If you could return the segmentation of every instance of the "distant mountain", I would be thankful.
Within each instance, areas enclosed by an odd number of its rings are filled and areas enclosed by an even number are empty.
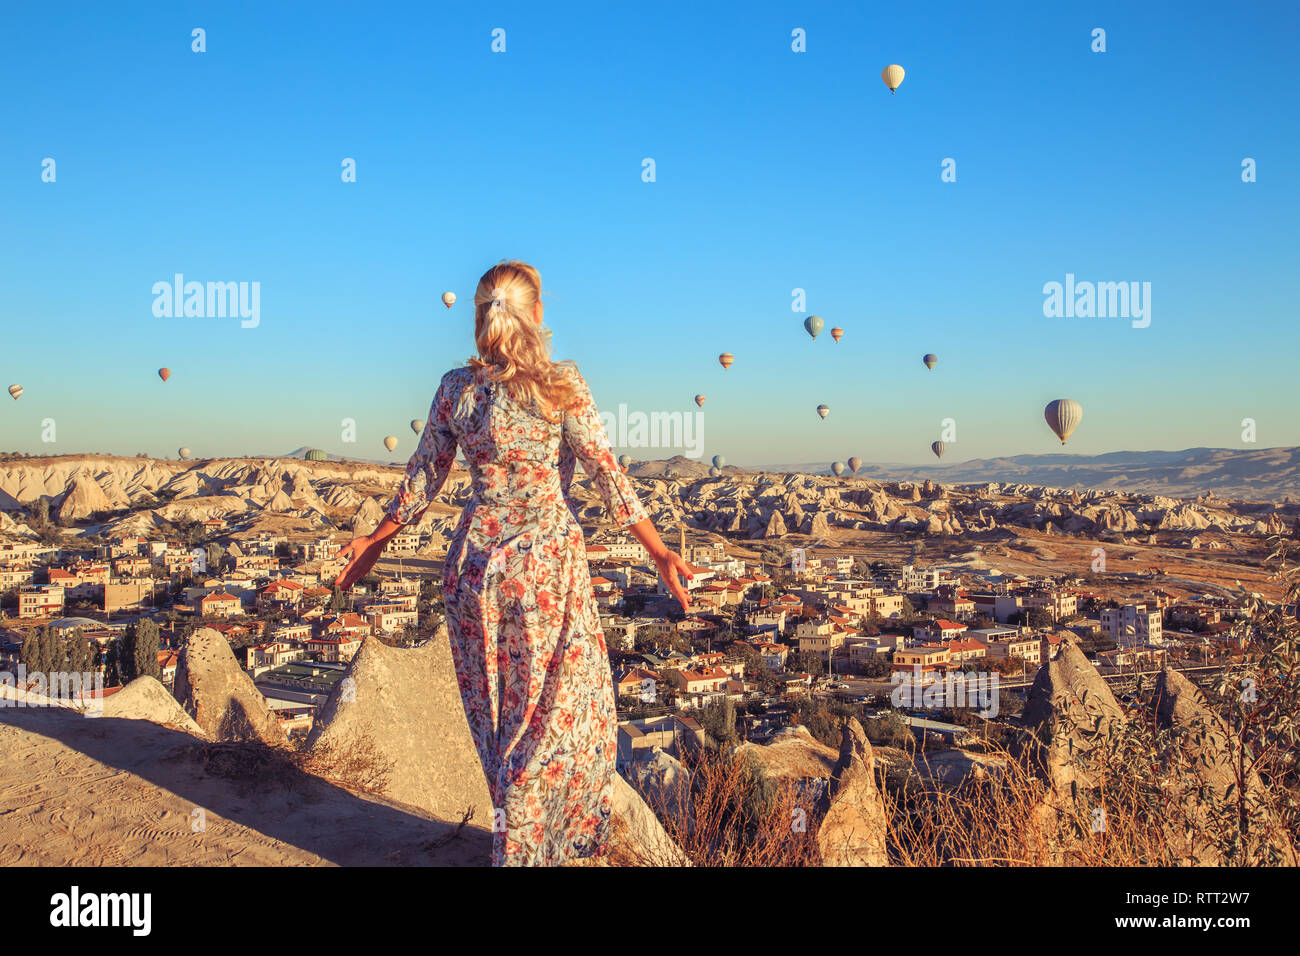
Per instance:
[[[1142,493],[1186,497],[1213,491],[1217,494],[1253,500],[1280,501],[1288,496],[1300,496],[1300,447],[1254,449],[1192,448],[1179,451],[1124,451],[1092,456],[1058,453],[919,465],[878,464],[862,466],[857,475],[883,481],[930,480],[947,484],[1013,482],[1054,487],[1112,489]],[[829,474],[829,462],[788,465],[768,465],[756,470],[818,474]]]

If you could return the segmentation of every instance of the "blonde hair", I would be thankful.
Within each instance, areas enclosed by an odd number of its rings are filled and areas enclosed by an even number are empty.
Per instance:
[[[487,378],[504,386],[515,401],[522,406],[534,408],[549,419],[556,420],[574,399],[577,368],[572,361],[552,362],[549,339],[534,318],[534,310],[542,294],[540,274],[537,269],[525,262],[504,260],[483,274],[475,292],[475,338],[479,355],[467,360],[470,367],[486,370]]]

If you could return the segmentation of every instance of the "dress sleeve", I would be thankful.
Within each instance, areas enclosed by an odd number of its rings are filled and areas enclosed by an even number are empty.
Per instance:
[[[430,409],[429,415],[417,446],[405,469],[404,477],[386,511],[387,515],[403,525],[417,521],[445,483],[455,458],[456,439],[449,425],[457,396],[453,394],[452,377],[450,372],[441,382]]]
[[[563,442],[573,453],[602,496],[610,517],[622,527],[627,527],[648,517],[629,480],[618,465],[605,429],[600,419],[588,385],[581,376],[577,376],[574,401],[565,413],[563,424]]]

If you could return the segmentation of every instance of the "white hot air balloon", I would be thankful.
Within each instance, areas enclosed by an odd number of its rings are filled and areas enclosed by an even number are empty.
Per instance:
[[[447,291],[442,294],[442,301],[449,310],[456,301],[456,296],[454,292]]]
[[[847,460],[847,464],[850,470],[855,474],[861,466],[862,462],[861,458],[857,456],[853,456]]]
[[[424,421],[416,419],[410,421],[410,427],[413,432],[418,435],[424,426]]]
[[[720,469],[725,466],[725,458],[721,455],[715,455],[712,459],[712,465]]]
[[[1056,399],[1049,403],[1044,410],[1044,416],[1047,423],[1060,440],[1063,445],[1080,423],[1082,418],[1082,407],[1078,402],[1070,399]]]
[[[818,406],[816,410],[818,415],[824,420],[827,416],[830,410],[828,405],[823,404]]]
[[[188,459],[191,455],[191,450],[187,447],[182,447],[178,449],[178,456],[182,459]]]
[[[619,465],[626,471],[626,470],[633,460],[630,455],[624,454],[619,456],[618,461]]]
[[[390,435],[384,438],[383,443],[387,450],[391,452],[396,448],[399,442],[395,436]]]
[[[833,474],[838,477],[842,475],[846,469],[845,463],[838,461],[833,461],[830,467]]]
[[[904,68],[896,64],[892,64],[882,69],[882,80],[889,89],[892,95],[904,80],[905,73]]]

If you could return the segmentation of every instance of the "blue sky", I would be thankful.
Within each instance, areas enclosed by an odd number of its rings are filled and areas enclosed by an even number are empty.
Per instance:
[[[869,462],[925,462],[944,417],[958,424],[946,461],[1060,450],[1041,417],[1049,399],[1077,398],[1086,414],[1067,451],[1300,445],[1295,356],[1300,142],[1293,44],[1300,17],[1293,5],[1184,3],[756,4],[542,5],[260,3],[8,5],[1,18],[0,158],[0,385],[24,384],[23,399],[0,406],[0,448],[44,453],[279,454],[304,445],[380,459],[384,434],[402,439],[393,459],[405,460],[440,375],[473,351],[470,300],[478,275],[500,257],[525,257],[542,269],[557,356],[577,359],[603,408],[694,411],[693,395],[706,393],[704,451],[740,465],[860,457]],[[1080,280],[1151,282],[1151,326],[1138,330],[1126,319],[1045,319],[1042,286],[1070,273]],[[260,281],[262,322],[154,317],[152,285],[179,272],[194,281]],[[790,303],[797,287],[828,330],[810,341]],[[895,97],[879,79],[889,62],[908,70]],[[1258,445],[1242,445],[1241,419],[1256,419]],[[356,419],[358,443],[340,441],[341,419]],[[206,29],[207,53],[191,52],[192,28]],[[343,158],[357,160],[357,183],[340,181]],[[1258,182],[1241,182],[1243,158],[1257,161]],[[941,160],[956,159],[957,182],[941,182]],[[806,30],[807,53],[791,52],[792,29]],[[1093,28],[1106,29],[1106,53],[1091,52]],[[56,159],[56,183],[41,182],[43,158]],[[506,30],[506,53],[491,52],[492,29]],[[641,181],[644,157],[655,159],[657,182]],[[55,420],[57,442],[41,443],[43,420]],[[462,297],[450,312],[437,299],[448,288]],[[715,359],[725,349],[737,357],[725,373]]]

